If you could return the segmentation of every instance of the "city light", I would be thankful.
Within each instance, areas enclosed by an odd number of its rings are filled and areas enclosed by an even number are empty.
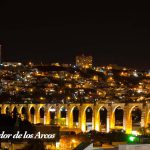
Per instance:
[[[134,136],[130,136],[129,139],[129,141],[134,142],[135,138]]]
[[[10,98],[7,97],[6,106],[10,106],[9,110],[4,109],[5,104],[1,105],[0,104],[1,112],[9,114],[12,109],[16,106],[16,108],[20,113],[20,117],[22,121],[28,118],[32,124],[42,124],[47,126],[51,125],[60,126],[61,129],[74,130],[79,130],[85,134],[89,134],[90,130],[107,133],[113,130],[118,130],[123,134],[133,134],[128,137],[128,142],[133,143],[137,142],[137,136],[142,134],[137,131],[145,122],[145,127],[148,123],[149,117],[148,107],[149,109],[149,102],[148,97],[150,93],[149,86],[150,88],[150,79],[146,76],[142,75],[142,80],[133,74],[134,71],[119,69],[117,76],[112,71],[114,66],[107,66],[103,67],[104,73],[102,71],[103,77],[100,75],[91,67],[86,68],[83,63],[90,63],[87,61],[83,61],[80,66],[74,68],[73,65],[65,65],[65,69],[58,70],[61,65],[55,65],[55,70],[50,64],[50,71],[43,67],[41,70],[27,65],[25,69],[21,68],[19,73],[14,70],[7,68],[0,70],[2,88],[0,92],[5,95],[6,93]],[[78,141],[75,137],[71,137],[69,146],[74,147],[77,145]],[[144,121],[138,118],[143,116],[137,112],[137,107],[141,112],[145,111],[146,116]],[[34,107],[34,111],[28,110],[31,106]],[[73,111],[76,106],[78,108],[78,112]],[[144,110],[143,103],[146,105],[147,110]],[[21,110],[21,107],[25,107],[27,110]],[[145,133],[149,134],[148,130],[145,129]],[[132,131],[136,125],[137,130]],[[128,81],[128,79],[133,80],[133,83]],[[71,71],[67,68],[72,66]],[[17,65],[17,63],[13,63],[12,66]],[[90,68],[92,73],[88,73]],[[122,115],[125,111],[126,116]],[[120,109],[123,113],[119,113]],[[121,132],[123,128],[125,132]],[[140,72],[136,71],[137,75]],[[88,136],[89,139],[92,136]],[[139,80],[135,82],[134,80]]]

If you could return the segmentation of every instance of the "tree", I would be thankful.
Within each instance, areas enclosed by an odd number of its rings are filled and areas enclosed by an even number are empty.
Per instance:
[[[34,134],[35,133],[35,129],[33,125],[29,122],[27,120],[21,121],[21,120],[18,116],[18,115],[11,117],[13,116],[1,114],[0,117],[0,134],[2,131],[6,131],[4,132],[6,133],[14,135],[17,131],[20,131],[20,133],[25,133],[25,131],[26,131],[31,134],[32,133]],[[24,139],[15,140],[11,138],[11,139],[8,140],[11,142],[17,141],[21,141]],[[5,141],[7,139],[1,139],[0,137],[0,147],[1,145],[1,141]]]

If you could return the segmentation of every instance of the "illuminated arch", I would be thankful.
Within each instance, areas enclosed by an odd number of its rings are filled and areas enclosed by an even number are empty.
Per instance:
[[[78,126],[80,124],[77,125],[78,122],[79,124],[79,112],[80,114],[79,110],[80,111],[78,107],[79,106],[74,106],[71,111],[72,115],[72,119],[73,123],[74,126]]]
[[[4,111],[4,113],[8,115],[9,113],[10,115],[10,107],[9,106],[5,106]]]
[[[101,106],[98,109],[96,114],[97,114],[96,119],[99,119],[100,122],[101,122],[100,119],[101,118],[101,113],[100,112],[101,110],[103,110],[103,109],[107,111],[107,107],[105,107],[104,105]],[[106,114],[106,115],[108,115]],[[107,117],[107,116],[106,116]]]
[[[133,113],[134,112],[134,110],[137,111],[138,114],[137,114],[137,117],[139,117],[141,122],[141,115],[142,115],[142,110],[138,106],[133,108],[134,108],[131,113]],[[136,109],[137,109],[137,110]],[[139,116],[140,116],[140,117]]]
[[[47,113],[48,113],[47,117],[49,117],[46,119],[49,119],[49,122],[47,123],[52,124],[56,124],[56,119],[55,121],[56,117],[56,110],[55,106],[51,105],[53,106],[50,106]]]
[[[136,122],[138,127],[142,126],[139,124],[141,121],[142,110],[140,106],[136,105],[132,106],[129,112],[129,117],[128,121],[130,122],[130,128],[131,132],[133,130],[137,130],[135,129],[134,129],[135,123],[136,125]],[[138,117],[138,120],[138,121],[137,121],[133,123],[133,118],[134,120],[133,115],[134,114],[132,114],[134,110],[135,109],[139,109],[137,110],[141,112],[137,112],[140,114],[136,116]],[[140,122],[139,120],[140,119]]]
[[[93,126],[93,120],[94,122],[93,117],[93,111],[92,107],[88,106],[87,106],[84,113],[85,115],[86,131],[87,130],[92,130]]]
[[[95,124],[95,130],[100,131],[106,131],[107,121],[107,108],[103,105],[101,106],[96,110],[95,111],[95,118],[94,116]]]
[[[55,109],[56,111],[56,106],[55,105],[51,105],[50,107],[49,105],[48,111],[52,110],[50,109]]]
[[[51,106],[50,108],[49,106],[48,112],[50,113],[50,117],[53,121],[55,118],[56,114],[56,110],[55,106]]]
[[[31,106],[29,109],[29,120],[31,123],[35,123],[35,110],[34,106]]]
[[[122,106],[118,105],[113,109],[113,112],[112,112],[112,118],[111,119],[112,119],[112,127],[115,128],[115,126],[120,126],[122,128],[123,127],[123,117],[125,116],[123,115],[124,114],[124,110],[123,110]],[[118,117],[118,113],[120,116]],[[121,121],[120,120],[121,120]],[[118,121],[118,122],[117,121]],[[119,121],[120,121],[120,122]]]
[[[18,111],[17,107],[15,105],[12,110],[12,111],[17,113]]]
[[[146,116],[146,126],[147,128],[148,124],[150,124],[150,110],[149,110]]]
[[[27,114],[27,110],[25,106],[23,105],[18,108],[18,113],[22,115],[23,113],[24,115],[26,111]]]
[[[17,107],[17,112],[19,116],[19,118],[20,116],[22,120],[27,119],[27,115],[28,115],[26,108],[24,105],[20,105],[22,106]],[[17,106],[14,106],[12,110],[15,110],[13,109]]]
[[[38,111],[39,115],[40,123],[44,124],[44,116],[45,110],[44,106],[41,106],[39,109],[39,113]]]
[[[101,125],[105,125],[103,124],[107,125],[107,108],[104,106],[100,108],[99,111],[100,117],[99,115]],[[104,118],[101,117],[104,115]]]
[[[26,114],[27,109],[26,111],[26,107],[23,106],[21,110],[21,114]]]
[[[29,110],[31,115],[35,115],[35,110],[34,106],[31,106]]]
[[[67,116],[67,107],[63,106],[61,106],[59,110],[60,116],[60,118],[66,118]]]
[[[57,117],[57,124],[61,125],[62,126],[66,126],[68,121],[67,118],[67,111],[68,111],[66,106],[62,105],[64,106],[62,106],[59,108],[59,112],[57,113],[59,113]]]
[[[20,117],[20,114],[18,112],[17,106],[14,106],[11,113],[12,113],[12,117],[15,118],[16,117]]]
[[[86,111],[89,106],[92,110],[93,113],[93,109],[92,105],[88,105],[86,104],[82,106],[81,107],[81,111],[80,109],[81,116],[80,114],[81,120],[81,129],[83,132],[87,131],[87,127],[86,118]],[[92,128],[94,128],[94,121],[92,117]]]

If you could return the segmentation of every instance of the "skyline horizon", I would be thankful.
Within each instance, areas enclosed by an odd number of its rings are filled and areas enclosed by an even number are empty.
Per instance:
[[[29,64],[29,62],[30,62],[36,65],[49,65],[53,63],[59,63],[61,65],[63,64],[76,65],[76,59],[75,61],[76,56],[80,56],[82,55],[87,56],[92,56],[93,58],[93,67],[100,67],[112,65],[120,67],[125,68],[136,70],[143,71],[149,71],[150,69],[146,68],[141,68],[129,66],[125,64],[109,63],[105,63],[101,64],[95,63],[94,58],[92,55],[88,55],[84,53],[79,54],[81,55],[75,55],[74,58],[75,59],[71,61],[73,62],[67,62],[59,59],[55,59],[55,61],[51,60],[52,61],[48,60],[36,60],[38,59],[34,60],[29,59],[23,60],[9,60],[5,58],[4,60],[1,56],[1,62],[4,63],[10,62],[11,64],[11,62],[14,63],[21,62],[23,64]],[[2,55],[2,52],[1,53]]]

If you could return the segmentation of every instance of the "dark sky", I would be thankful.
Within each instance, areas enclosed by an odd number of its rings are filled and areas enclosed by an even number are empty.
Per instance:
[[[33,2],[29,2],[23,3],[23,1],[15,1],[1,0],[0,5],[0,42],[3,46],[2,53],[2,57],[3,61],[27,61],[32,60],[35,62],[54,62],[75,63],[75,56],[83,53],[89,55],[93,56],[95,65],[116,64],[123,66],[135,67],[141,69],[150,69],[150,14],[145,12],[141,13],[132,8],[114,7],[109,7],[106,5],[88,5],[88,7],[84,5],[72,4],[68,6],[63,3],[51,4],[45,3],[41,1],[41,3]]]

